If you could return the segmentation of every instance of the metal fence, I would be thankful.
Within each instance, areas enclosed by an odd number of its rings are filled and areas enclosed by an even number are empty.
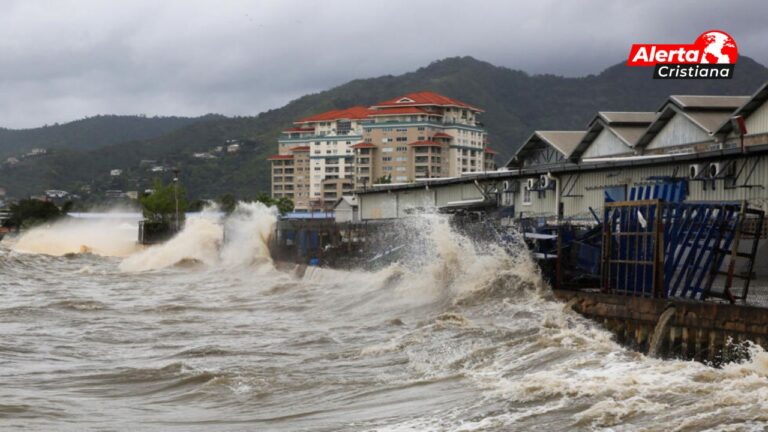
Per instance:
[[[711,297],[719,297],[732,302],[747,297],[759,239],[763,228],[764,212],[750,208],[743,202],[666,202],[659,199],[610,203],[606,203],[604,210],[602,245],[602,291],[618,294],[649,297],[673,297],[702,300]],[[742,281],[737,287],[736,280]]]

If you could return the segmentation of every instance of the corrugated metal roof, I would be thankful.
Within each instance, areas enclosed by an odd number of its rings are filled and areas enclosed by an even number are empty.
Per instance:
[[[637,142],[638,146],[645,146],[659,133],[674,116],[680,114],[686,117],[708,134],[712,134],[722,126],[723,122],[728,120],[736,109],[740,107],[749,100],[749,96],[707,96],[673,95],[662,105],[657,118],[647,129]]]
[[[747,118],[768,100],[768,82],[767,82],[757,90],[746,103],[737,109],[731,116],[741,116]],[[717,128],[717,133],[724,136],[729,134],[733,129],[733,125],[730,121],[730,117]]]
[[[749,100],[750,96],[725,96],[703,95],[671,95],[669,101],[684,109],[715,109],[734,110],[740,107]]]
[[[682,112],[698,125],[711,134],[715,132],[721,125],[731,117],[732,113],[729,111],[698,111],[686,110]]]
[[[652,112],[618,112],[600,111],[589,124],[588,129],[570,156],[573,159],[580,157],[589,147],[605,127],[629,147],[634,147],[639,139],[644,133],[649,125],[656,119],[658,113]]]
[[[620,123],[640,123],[649,124],[655,119],[657,114],[654,112],[614,112],[600,111],[598,116],[603,118],[607,124]]]
[[[570,156],[585,135],[585,131],[536,131],[535,134],[562,153],[566,158]]]
[[[638,140],[644,133],[649,123],[647,124],[643,124],[639,126],[613,126],[609,128],[624,142],[631,147],[634,147]]]
[[[593,170],[616,169],[624,167],[643,166],[649,166],[670,163],[692,162],[702,160],[720,160],[725,157],[736,157],[744,154],[740,148],[732,148],[728,149],[680,154],[665,154],[658,157],[627,157],[605,158],[592,162],[584,162],[580,164],[564,163],[557,166],[535,167],[524,169],[503,170],[487,173],[480,173],[474,176],[458,177],[439,179],[431,179],[428,186],[435,186],[468,183],[476,181],[529,177],[549,173],[589,172]],[[424,188],[426,181],[406,184],[384,184],[364,190],[356,190],[359,195],[392,191]],[[746,148],[747,155],[763,155],[768,154],[768,144],[758,144]]]

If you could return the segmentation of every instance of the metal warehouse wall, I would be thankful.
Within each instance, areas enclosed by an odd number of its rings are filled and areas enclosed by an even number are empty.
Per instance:
[[[560,175],[560,188],[567,187],[562,192],[562,200],[564,207],[564,217],[592,219],[589,207],[599,212],[603,208],[605,186],[615,186],[626,184],[628,189],[637,184],[647,183],[649,177],[675,175],[679,177],[687,177],[690,163],[666,165],[586,172]],[[711,190],[711,181],[704,190],[704,181],[689,181],[689,193],[686,200],[701,201],[748,200],[754,206],[768,209],[768,158],[754,156],[747,159],[748,164],[743,170],[736,185],[742,185],[754,162],[758,162],[748,183],[759,187],[745,188],[725,189],[724,185],[725,181],[721,179],[715,180],[715,190]],[[522,205],[520,193],[515,193],[515,210],[529,216],[552,216],[556,214],[555,191],[551,190],[546,192],[546,198],[539,198],[536,192],[532,192],[532,205]],[[746,159],[737,159],[737,172]],[[573,177],[578,176],[572,189],[568,182],[574,182]],[[521,186],[525,184],[526,179],[521,179]]]
[[[633,185],[649,183],[649,177],[666,176],[688,177],[690,162],[642,167],[627,167],[558,175],[565,218],[593,219],[588,208],[593,208],[599,215],[604,205],[604,191],[606,187],[626,185],[628,191]],[[405,217],[410,209],[443,207],[451,202],[483,198],[474,183],[463,183],[387,192],[367,193],[359,196],[362,219],[375,219]],[[763,208],[768,211],[768,156],[751,156],[747,158],[731,159],[737,162],[737,173],[746,161],[747,165],[741,173],[736,185],[742,185],[753,164],[758,162],[748,183],[756,187],[725,189],[723,178],[715,181],[715,190],[711,190],[711,183],[704,191],[704,181],[689,180],[689,192],[687,200],[694,201],[748,200],[754,206]],[[526,217],[551,217],[556,215],[556,190],[531,191],[531,204],[522,204],[522,190],[529,177],[538,180],[538,176],[507,179],[511,182],[518,181],[521,187],[512,196],[516,214]],[[480,182],[486,186],[495,182],[500,189],[504,179],[487,180]]]
[[[406,216],[411,209],[432,209],[445,206],[450,202],[470,200],[482,198],[482,194],[473,183],[455,184],[436,187],[431,186],[427,190],[427,186],[404,190],[396,190],[362,194],[358,196],[360,204],[361,217],[363,220],[376,219],[397,218]]]
[[[764,104],[748,117],[746,121],[747,133],[751,135],[763,133],[768,133],[768,103],[764,103]]]
[[[709,141],[711,138],[708,134],[683,115],[678,114],[673,116],[667,124],[646,146],[646,150],[677,146],[687,143],[693,143]]]

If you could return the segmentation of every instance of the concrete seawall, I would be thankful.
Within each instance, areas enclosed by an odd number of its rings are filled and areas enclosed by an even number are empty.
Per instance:
[[[681,358],[709,362],[715,365],[745,357],[747,353],[745,342],[750,341],[766,349],[768,341],[768,310],[758,307],[732,304],[610,295],[594,292],[554,290],[555,297],[567,303],[570,308],[582,315],[598,322],[616,335],[618,341],[639,351],[666,358]],[[659,325],[666,310],[665,320]]]

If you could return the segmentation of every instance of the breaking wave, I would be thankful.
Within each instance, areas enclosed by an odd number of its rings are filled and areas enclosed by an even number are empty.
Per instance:
[[[117,219],[98,220],[69,218],[33,228],[21,235],[12,247],[16,252],[62,256],[68,254],[78,254],[89,253],[102,256],[113,257],[128,257],[141,249],[137,244],[137,224]]]
[[[184,230],[167,243],[132,252],[114,269],[114,262],[90,256],[86,272],[80,260],[33,256],[3,257],[8,306],[0,313],[15,330],[0,346],[18,372],[8,390],[0,389],[5,411],[27,411],[28,398],[14,393],[15,388],[37,389],[46,404],[73,425],[88,420],[95,429],[142,421],[161,428],[193,429],[358,430],[524,431],[531,430],[765,430],[768,420],[768,353],[752,345],[750,360],[716,369],[696,362],[653,359],[619,346],[608,331],[555,303],[523,244],[503,250],[496,245],[476,242],[456,232],[442,215],[423,215],[401,222],[410,233],[408,255],[376,271],[347,271],[310,267],[300,275],[277,272],[266,249],[276,213],[260,204],[243,204],[227,219],[210,213],[189,219]],[[40,355],[57,360],[56,369],[40,374]],[[182,263],[198,263],[209,271],[164,270]]]
[[[269,256],[268,243],[272,228],[277,219],[276,209],[267,207],[260,203],[244,203],[240,202],[231,216],[223,217],[215,212],[204,212],[197,216],[189,218],[181,232],[165,243],[150,247],[125,259],[120,265],[120,270],[132,272],[154,270],[185,263],[200,263],[210,266],[236,267],[271,262]]]

